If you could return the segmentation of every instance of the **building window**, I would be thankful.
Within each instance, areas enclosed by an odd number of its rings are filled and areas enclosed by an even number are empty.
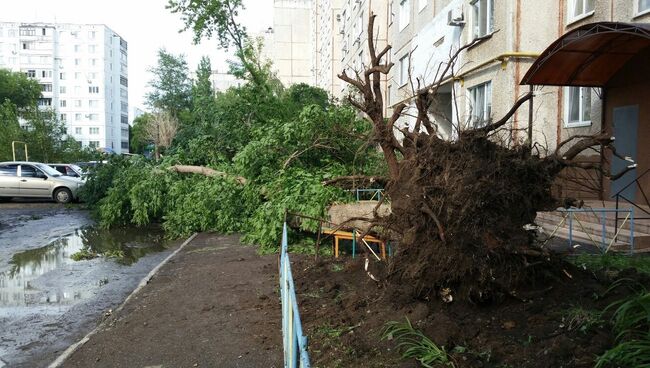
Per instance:
[[[52,76],[52,71],[50,70],[42,70],[41,75],[42,78],[51,78]]]
[[[81,87],[79,86],[75,86],[74,89],[74,93],[77,95],[81,94]]]
[[[637,8],[637,14],[645,13],[650,11],[650,0],[636,0],[638,1]]]
[[[41,84],[41,91],[44,92],[52,92],[52,84]]]
[[[90,65],[92,66],[96,66],[97,62],[97,59],[93,59],[95,58],[88,60],[90,61]]]
[[[88,78],[91,79],[97,79],[97,73],[95,72],[90,72],[92,73],[88,73]]]
[[[128,79],[126,77],[122,76],[120,76],[120,84],[123,86],[128,87]]]
[[[89,93],[95,94],[99,93],[99,87],[97,86],[89,86],[88,89],[89,89]]]
[[[124,124],[128,124],[128,116],[124,115],[121,115],[121,123]]]
[[[408,54],[399,59],[399,65],[400,69],[399,74],[399,81],[400,87],[405,85],[408,81],[409,75],[409,56]]]
[[[62,72],[61,71],[59,79],[61,80],[65,80],[66,78],[66,73]]]
[[[75,107],[82,107],[82,101],[80,100],[75,100]]]
[[[47,106],[51,106],[52,104],[52,99],[50,98],[42,98],[38,100],[38,106],[43,106],[41,107]]]
[[[81,45],[74,45],[74,51],[76,52],[80,52],[81,50]]]
[[[75,134],[80,135],[82,134],[82,128],[80,127],[76,127],[75,130]]]
[[[35,78],[36,76],[36,71],[34,70],[28,70],[26,74],[28,76],[26,77]]]
[[[75,66],[80,66],[81,64],[81,59],[77,58],[73,61],[75,62]]]
[[[99,119],[99,115],[97,114],[89,114],[88,116],[90,121],[98,121]]]
[[[88,48],[88,52],[91,53],[95,53],[96,51],[96,45],[89,45]]]
[[[419,0],[419,2],[418,11],[421,12],[427,6],[428,0]]]
[[[65,94],[66,92],[66,86],[60,86],[60,94]]]
[[[67,104],[66,100],[60,100],[60,107],[66,107]]]
[[[471,4],[473,12],[473,38],[481,37],[493,32],[494,28],[494,0],[473,0]]]
[[[89,31],[88,34],[88,38],[91,39],[95,39],[96,35],[96,31]]]
[[[90,127],[89,129],[89,133],[92,135],[98,135],[99,133],[99,128],[97,127]]]
[[[75,116],[75,121],[81,121],[82,119],[82,114],[80,113],[76,113]],[[81,132],[77,133],[80,134],[80,133]]]
[[[477,128],[486,125],[491,116],[492,95],[491,88],[491,82],[487,82],[469,89],[471,106],[470,105],[471,115],[471,120],[473,127]]]
[[[67,120],[67,114],[63,113],[61,114],[60,115],[60,119],[62,122],[66,122]]]
[[[97,108],[99,105],[99,101],[97,100],[89,100],[89,107],[93,108]]]
[[[88,146],[92,148],[98,148],[99,146],[99,141],[89,141],[89,142]]]
[[[569,12],[569,21],[574,21],[585,17],[592,14],[594,11],[594,0],[572,0],[568,2],[569,7],[570,5]]]
[[[591,89],[588,87],[565,87],[565,127],[575,127],[591,125]]]
[[[408,26],[408,25],[410,21],[410,9],[411,7],[410,0],[402,0],[400,1],[399,10],[399,31],[401,31]]]

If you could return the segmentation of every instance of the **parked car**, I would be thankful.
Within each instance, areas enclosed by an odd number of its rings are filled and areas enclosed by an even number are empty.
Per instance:
[[[77,178],[62,175],[58,171],[43,163],[31,162],[0,162],[0,198],[24,197],[33,198],[45,198],[52,199],[60,203],[67,203],[72,201],[78,199],[78,192],[85,182]]]
[[[66,176],[78,178],[83,178],[85,175],[82,168],[77,165],[73,164],[47,164],[56,170],[63,175]]]

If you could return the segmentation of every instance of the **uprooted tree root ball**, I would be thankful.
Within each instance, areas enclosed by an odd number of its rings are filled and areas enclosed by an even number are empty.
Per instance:
[[[413,287],[416,294],[427,294],[443,288],[449,288],[462,296],[477,299],[492,298],[503,292],[509,293],[512,287],[522,281],[530,281],[545,273],[550,263],[559,264],[546,252],[533,244],[530,234],[524,229],[524,225],[533,223],[538,210],[555,208],[556,204],[550,189],[558,167],[548,161],[532,155],[526,147],[511,149],[505,148],[491,141],[483,134],[462,136],[458,141],[452,142],[436,139],[401,161],[399,175],[387,186],[386,191],[391,199],[391,215],[383,221],[385,227],[395,230],[401,235],[397,254],[391,265],[391,277]]]
[[[523,225],[534,223],[536,212],[556,208],[561,203],[551,195],[552,182],[565,167],[597,170],[610,178],[621,177],[627,170],[612,176],[603,163],[585,163],[576,159],[583,151],[608,149],[618,156],[612,145],[614,139],[605,132],[593,135],[574,136],[558,144],[554,152],[543,157],[531,143],[510,145],[496,142],[502,138],[517,135],[507,126],[517,109],[532,97],[532,91],[518,98],[509,111],[499,120],[457,122],[449,121],[455,136],[453,140],[441,139],[437,121],[430,120],[438,89],[446,80],[453,80],[458,56],[464,50],[482,41],[480,37],[454,51],[448,62],[441,64],[432,83],[410,77],[413,96],[392,107],[391,116],[384,116],[382,80],[391,70],[393,63],[381,61],[391,50],[390,44],[380,51],[375,50],[374,27],[375,15],[371,15],[368,24],[368,39],[370,63],[364,70],[356,70],[354,78],[343,72],[339,77],[357,90],[347,100],[363,112],[374,128],[373,142],[381,148],[388,168],[388,176],[385,180],[369,179],[387,182],[386,191],[391,207],[391,215],[381,218],[376,210],[367,231],[378,228],[397,237],[399,245],[389,268],[388,279],[410,289],[411,296],[428,297],[443,291],[446,296],[475,301],[486,301],[505,294],[512,294],[523,281],[530,282],[547,276],[570,277],[563,262],[535,245]],[[407,126],[398,122],[407,114],[415,119]],[[327,181],[331,185],[341,185],[351,178]],[[363,181],[360,177],[353,177],[356,182]]]

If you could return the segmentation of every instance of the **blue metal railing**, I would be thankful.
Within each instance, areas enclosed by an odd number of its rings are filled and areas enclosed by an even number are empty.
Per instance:
[[[288,245],[287,234],[287,225],[285,221],[283,229],[280,259],[280,284],[282,311],[282,323],[284,354],[284,368],[310,368],[310,362],[307,347],[307,337],[303,333],[291,270],[289,256],[287,250]]]
[[[633,208],[625,209],[599,208],[571,208],[567,209],[558,209],[559,212],[565,213],[564,217],[558,228],[567,220],[569,246],[573,248],[574,238],[573,240],[574,224],[576,222],[581,226],[583,231],[590,239],[601,251],[606,252],[615,244],[626,222],[629,222],[629,238],[630,252],[634,252],[634,212]],[[586,230],[578,218],[574,214],[577,213],[588,213],[598,216],[601,227],[601,234],[600,245],[589,235],[590,231]],[[614,230],[614,234],[608,241],[607,232],[607,213],[614,213],[617,220],[620,212],[626,214],[622,224],[619,228],[617,221]]]
[[[361,199],[367,200],[361,197],[369,197],[365,194],[370,194],[369,199],[366,199],[369,200],[373,201],[371,200],[381,201],[382,196],[383,192],[383,189],[354,189],[355,195],[357,201],[360,201]]]

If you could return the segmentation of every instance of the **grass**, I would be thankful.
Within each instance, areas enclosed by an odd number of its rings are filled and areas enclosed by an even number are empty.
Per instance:
[[[99,256],[98,254],[87,249],[83,249],[79,251],[74,253],[69,257],[75,261],[77,261],[88,260],[93,259]]]
[[[634,268],[639,272],[647,274],[650,274],[650,257],[641,255],[633,256],[620,254],[606,253],[604,254],[583,254],[569,258],[575,265],[594,271],[602,269],[615,269],[620,270],[630,268]]]
[[[613,303],[608,306],[604,311],[614,310],[611,321],[612,321],[613,330],[616,334],[616,341],[617,345],[607,351],[597,359],[595,368],[600,368],[612,366],[629,367],[650,367],[650,294],[644,287],[638,287],[636,292],[627,298]],[[625,286],[630,286],[623,283],[618,283],[609,289]]]
[[[434,364],[445,365],[450,367],[454,367],[453,363],[444,348],[437,345],[420,331],[413,328],[412,324],[407,318],[405,322],[392,321],[387,323],[382,334],[382,340],[396,340],[398,349],[401,353],[402,358],[407,359],[415,358],[423,367],[432,368]]]
[[[568,331],[572,331],[577,330],[583,333],[586,333],[596,328],[602,327],[605,323],[602,316],[602,312],[595,310],[587,310],[581,307],[573,307],[566,311],[562,318]]]

